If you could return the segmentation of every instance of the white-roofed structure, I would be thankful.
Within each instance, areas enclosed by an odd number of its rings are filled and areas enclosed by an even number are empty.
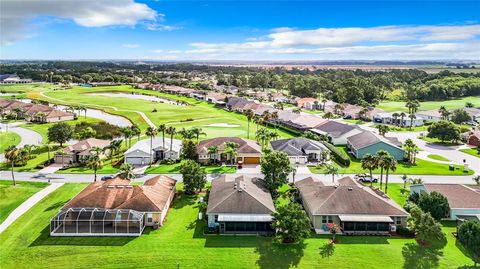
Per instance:
[[[164,141],[162,137],[155,137],[152,142],[152,148],[150,145],[150,138],[139,141],[126,151],[124,155],[125,157],[125,162],[134,165],[145,165],[154,162],[162,160],[175,160],[179,158],[180,153],[182,146],[182,141],[174,139],[172,141],[166,137]]]

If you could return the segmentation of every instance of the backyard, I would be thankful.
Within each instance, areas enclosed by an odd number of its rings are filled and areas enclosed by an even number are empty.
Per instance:
[[[57,213],[59,208],[83,188],[85,184],[65,184],[36,205],[19,219],[0,236],[0,268],[64,267],[89,268],[123,268],[127,267],[172,268],[224,268],[227,263],[230,268],[288,268],[292,267],[305,268],[333,267],[338,268],[425,268],[456,268],[473,263],[457,246],[452,233],[456,228],[449,223],[443,228],[449,241],[443,249],[437,250],[419,247],[413,239],[394,237],[368,236],[337,237],[339,242],[332,247],[327,244],[328,236],[312,236],[301,244],[291,245],[282,245],[273,242],[272,238],[256,236],[231,236],[203,235],[204,223],[196,219],[198,212],[197,202],[199,197],[178,195],[169,213],[167,223],[158,230],[147,230],[139,238],[115,237],[49,237],[49,220]]]
[[[176,174],[180,173],[180,167],[181,163],[177,163],[173,164],[162,164],[148,168],[147,167],[146,173],[149,174]],[[235,173],[236,171],[236,166],[202,166],[202,167],[207,174],[226,174]]]
[[[424,175],[471,175],[475,172],[470,169],[466,172],[463,171],[463,165],[454,165],[455,170],[451,171],[448,163],[441,163],[430,161],[425,160],[417,158],[415,165],[404,161],[399,161],[395,172],[390,171],[390,174]],[[332,162],[332,165],[337,166],[339,174],[350,174],[365,173],[369,171],[361,168],[361,160],[355,158],[347,152],[346,146],[337,147],[347,153],[350,158],[350,165],[347,167],[341,165],[335,162]],[[322,165],[320,166],[309,166],[309,168],[312,173],[321,174],[325,173],[326,165]],[[377,169],[372,172],[379,175],[380,169]]]
[[[0,223],[2,223],[15,208],[16,208],[31,196],[48,185],[47,183],[39,182],[29,182],[17,181],[14,187],[11,180],[0,180],[0,218]]]

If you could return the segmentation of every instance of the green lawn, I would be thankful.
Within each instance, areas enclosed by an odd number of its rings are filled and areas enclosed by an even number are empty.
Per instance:
[[[455,165],[455,170],[450,172],[449,168],[449,164],[446,164],[419,159],[417,157],[416,164],[413,165],[409,163],[402,161],[398,162],[397,168],[395,172],[390,172],[390,174],[424,175],[471,175],[475,172],[470,169],[467,173],[463,172],[463,165]],[[350,157],[351,162],[349,167],[345,167],[335,163],[332,164],[339,168],[339,174],[351,174],[364,173],[369,172],[361,168],[361,160],[355,158],[347,153]],[[319,167],[313,166],[309,166],[310,172],[318,174],[323,174],[325,171],[325,166]],[[380,171],[378,168],[372,172],[379,175]],[[346,147],[338,147],[341,149],[346,152]]]
[[[436,138],[431,138],[426,136],[422,136],[418,138],[428,142],[439,145],[446,146],[457,146],[463,144],[460,142],[456,142],[458,143],[452,142],[443,142]]]
[[[70,167],[65,169],[61,169],[56,172],[58,174],[92,174],[92,178],[93,177],[94,171],[91,169],[85,166],[78,166],[74,167]],[[97,170],[97,174],[116,174],[119,170],[119,168],[117,167],[112,166],[112,164],[110,160],[104,159],[103,162],[103,166],[101,169]],[[114,163],[115,165],[115,160]]]
[[[480,151],[478,149],[474,148],[469,148],[471,149],[463,149],[459,150],[461,151],[468,154],[475,156],[480,158]]]
[[[56,123],[26,123],[28,124],[22,125],[22,127],[29,129],[38,133],[42,136],[42,143],[47,143],[48,141],[48,129]],[[64,121],[64,123],[66,123],[72,126],[73,127],[77,124],[78,124],[82,122],[86,122],[90,123],[101,122],[101,120],[87,117],[79,116],[77,120]]]
[[[174,164],[168,164],[170,165],[162,164],[157,166],[153,166],[149,168],[147,168],[146,173],[149,174],[176,174],[180,173],[180,167],[181,163],[178,163]],[[226,174],[235,173],[236,171],[236,167],[234,166],[202,166],[207,174]]]
[[[339,242],[332,248],[327,248],[328,236],[314,236],[297,245],[283,245],[272,242],[272,238],[257,236],[231,236],[203,235],[204,222],[196,220],[198,213],[196,202],[199,197],[178,195],[169,213],[167,221],[163,227],[158,230],[147,229],[143,235],[137,238],[115,237],[49,237],[49,220],[57,213],[58,209],[85,186],[81,184],[65,184],[36,205],[0,235],[0,268],[12,268],[131,268],[277,268],[284,269],[293,267],[300,268],[454,268],[474,264],[456,245],[452,232],[456,229],[450,225],[443,228],[447,235],[448,243],[443,249],[436,251],[419,247],[414,240],[399,237],[363,236],[337,237]]]
[[[12,132],[2,132],[4,133],[0,133],[0,153],[2,153],[9,147],[13,145],[14,146],[18,145],[21,141],[21,137],[17,134]]]
[[[46,146],[41,146],[39,147],[38,147],[32,151],[32,159],[28,160],[26,165],[19,167],[14,167],[14,170],[20,172],[35,172],[41,169],[43,167],[37,167],[47,161],[48,157],[48,150]],[[10,166],[5,163],[0,163],[0,170],[11,170]],[[50,153],[50,158],[53,158],[54,152],[60,148],[57,146],[51,146]]]
[[[361,120],[349,119],[342,119],[342,121],[349,123],[355,124],[359,125],[367,123],[366,122]]]
[[[428,158],[436,160],[449,162],[450,160],[447,158],[443,156],[435,154],[430,154],[426,156],[428,157]]]
[[[389,132],[418,132],[427,131],[428,127],[427,125],[417,126],[411,128],[409,127],[401,127],[392,125],[388,125],[389,129]],[[378,125],[375,125],[371,127],[377,128]]]
[[[47,96],[56,99],[51,99],[40,96],[39,92],[32,92],[29,96],[33,98],[43,99],[49,101],[64,104],[82,104],[89,107],[101,109],[109,113],[124,116],[128,118],[133,122],[137,123],[144,131],[148,126],[144,120],[135,110],[141,111],[156,125],[163,123],[177,128],[177,130],[183,128],[200,127],[207,134],[206,138],[225,136],[247,137],[247,121],[245,116],[241,114],[229,112],[216,107],[212,104],[186,97],[181,97],[174,95],[147,90],[135,89],[127,84],[122,86],[85,88],[81,87],[74,87],[68,90],[46,90],[44,94]],[[88,93],[138,93],[188,102],[189,106],[181,106],[138,99],[121,97],[93,96]],[[291,134],[282,130],[276,130],[281,137],[291,137]],[[250,138],[253,138],[255,126],[252,122],[250,125]],[[226,123],[233,125],[231,127],[217,126],[211,124]]]
[[[474,104],[476,107],[480,106],[480,97],[465,97],[459,99],[443,101],[437,101],[421,102],[420,105],[421,105],[419,109],[420,111],[437,109],[441,106],[445,106],[448,110],[452,109],[461,108],[465,107],[465,103],[469,102]],[[405,102],[393,101],[389,101],[387,102],[383,102],[378,105],[377,108],[384,110],[388,112],[392,112],[399,111],[408,112],[408,108],[405,107]]]
[[[11,180],[0,180],[0,223],[2,223],[15,208],[16,208],[31,196],[48,185],[47,183],[39,182],[31,182],[17,181],[14,187]]]

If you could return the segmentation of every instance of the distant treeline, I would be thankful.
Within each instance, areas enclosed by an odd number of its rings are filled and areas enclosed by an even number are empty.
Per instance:
[[[275,89],[282,90],[294,96],[303,97],[316,97],[354,104],[374,104],[386,99],[395,100],[444,100],[468,96],[480,96],[480,73],[454,73],[447,71],[432,74],[416,69],[399,69],[384,71],[344,70],[319,70],[293,69],[289,70],[279,67],[268,69],[253,67],[227,66],[218,66],[182,63],[170,64],[139,63],[127,62],[88,62],[52,61],[50,62],[11,63],[0,65],[2,73],[15,73],[22,77],[30,78],[36,81],[67,82],[81,83],[88,82],[101,82],[132,83],[141,82],[162,83],[187,87],[194,87],[206,90],[211,89],[214,84],[228,86],[232,85],[242,88],[251,88],[261,92],[267,89]]]

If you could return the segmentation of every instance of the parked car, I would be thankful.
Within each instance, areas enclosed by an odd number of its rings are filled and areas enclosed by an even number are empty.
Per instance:
[[[343,116],[343,119],[352,119],[352,116],[350,115],[347,115]]]
[[[362,183],[368,183],[372,182],[374,183],[378,182],[378,179],[373,177],[373,178],[368,174],[364,174],[365,173],[361,174],[356,174],[354,177],[356,180]]]
[[[109,180],[113,178],[113,176],[103,176],[101,179],[101,181],[104,181]]]

